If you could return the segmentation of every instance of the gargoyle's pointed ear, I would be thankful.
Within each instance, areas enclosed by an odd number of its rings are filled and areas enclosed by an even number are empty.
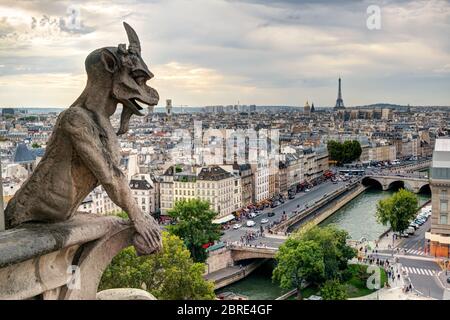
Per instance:
[[[106,70],[111,73],[114,73],[118,68],[118,62],[115,56],[108,50],[103,50],[101,53],[101,59],[104,65]]]
[[[129,25],[125,22],[123,22],[124,27],[126,31],[129,42],[129,46],[128,49],[132,52],[134,52],[140,54],[141,52],[141,47],[139,39],[134,29]]]

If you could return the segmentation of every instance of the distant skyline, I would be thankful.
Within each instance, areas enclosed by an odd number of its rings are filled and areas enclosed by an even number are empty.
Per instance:
[[[84,61],[89,52],[98,48],[126,43],[126,35],[121,22],[126,21],[134,27],[141,40],[143,57],[156,77],[148,83],[160,93],[160,106],[164,105],[166,99],[172,99],[174,104],[195,106],[241,104],[302,106],[307,100],[317,107],[334,106],[337,96],[338,77],[342,78],[343,99],[346,107],[381,103],[450,106],[450,2],[443,0],[381,0],[377,1],[285,0],[210,0],[54,1],[46,0],[24,1],[0,0],[0,107],[68,107],[83,90],[85,81]],[[381,10],[381,29],[369,30],[365,24],[369,16],[366,11],[370,5],[378,5]]]

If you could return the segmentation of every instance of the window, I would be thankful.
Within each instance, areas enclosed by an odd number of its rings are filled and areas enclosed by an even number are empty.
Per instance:
[[[441,200],[440,203],[440,219],[439,223],[442,224],[448,224],[448,201],[446,200]]]

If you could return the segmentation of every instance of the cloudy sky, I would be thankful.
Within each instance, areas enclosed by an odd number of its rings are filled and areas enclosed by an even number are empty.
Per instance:
[[[0,106],[64,107],[70,105],[83,89],[85,80],[84,61],[87,54],[97,48],[127,42],[121,21],[126,21],[134,27],[141,39],[143,56],[155,76],[149,83],[159,91],[162,105],[167,98],[172,98],[175,105],[241,104],[275,105],[302,105],[308,100],[318,106],[332,106],[336,100],[338,76],[342,76],[344,101],[349,106],[382,102],[417,105],[450,105],[450,2],[443,0],[410,1],[404,0],[339,1],[313,0],[202,0],[102,1],[0,0]],[[367,13],[367,7],[374,4],[381,8],[381,29],[369,30],[366,20],[373,15]]]

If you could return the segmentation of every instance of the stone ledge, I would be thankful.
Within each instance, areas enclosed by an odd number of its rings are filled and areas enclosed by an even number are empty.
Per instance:
[[[0,232],[0,268],[25,261],[37,256],[41,256],[51,252],[75,245],[80,245],[87,242],[99,239],[118,226],[130,227],[128,222],[118,217],[110,216],[100,216],[92,214],[77,214],[70,220],[63,222],[50,224],[38,223],[29,223],[16,228]]]
[[[99,216],[91,214],[78,214],[72,219],[65,222],[50,224],[28,224],[0,233],[0,299],[32,299],[36,298],[48,300],[55,299],[96,299],[97,290],[102,274],[113,258],[121,250],[131,245],[135,230],[129,222],[117,217],[109,216]]]
[[[115,289],[110,289],[101,291],[97,293],[97,300],[157,300],[153,295],[146,291],[141,289],[129,288],[119,288]]]

